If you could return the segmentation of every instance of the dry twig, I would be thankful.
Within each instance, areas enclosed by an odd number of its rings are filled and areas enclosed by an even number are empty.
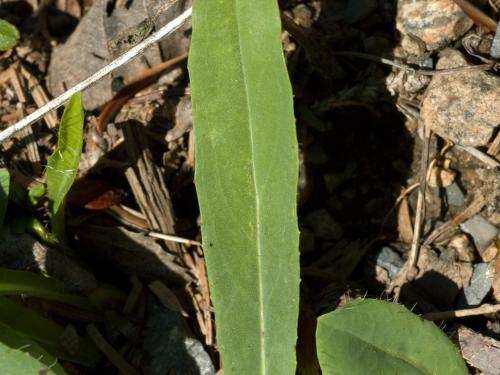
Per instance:
[[[433,321],[464,317],[474,316],[488,314],[492,314],[500,311],[500,304],[490,305],[492,304],[484,304],[478,307],[467,309],[428,313],[423,315],[422,318]]]
[[[489,197],[489,194],[484,194],[480,193],[468,207],[453,218],[436,229],[427,237],[423,243],[423,246],[428,246],[438,238],[446,232],[451,229],[455,226],[460,224],[480,211],[488,201]]]
[[[122,374],[127,375],[140,375],[140,373],[134,368],[113,348],[99,331],[93,324],[87,325],[87,333],[92,340],[96,345],[106,356],[109,360]]]
[[[427,187],[427,178],[429,151],[429,146],[430,130],[423,125],[424,127],[424,134],[422,154],[421,159],[420,180],[417,201],[416,214],[413,231],[413,238],[409,257],[400,272],[394,279],[389,287],[390,292],[394,291],[394,298],[396,302],[399,300],[400,291],[403,284],[414,279],[418,273],[417,265],[420,247],[420,242],[422,231],[423,222],[425,217],[425,191]]]
[[[490,63],[487,63],[475,65],[469,65],[439,70],[425,70],[413,68],[403,63],[398,62],[382,57],[360,52],[350,51],[335,51],[331,54],[335,56],[355,57],[379,63],[395,67],[395,68],[417,74],[429,76],[461,73],[469,71],[483,71],[491,69],[494,65]]]

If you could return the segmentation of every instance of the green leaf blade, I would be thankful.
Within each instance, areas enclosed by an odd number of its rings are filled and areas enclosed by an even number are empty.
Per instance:
[[[13,375],[40,374],[45,370],[47,375],[66,375],[66,373],[55,357],[48,353],[35,342],[12,329],[7,325],[0,322],[0,363],[3,374]]]
[[[20,36],[18,29],[13,25],[7,21],[0,19],[0,51],[4,51],[13,47],[18,43]]]
[[[377,374],[440,375],[467,375],[468,371],[457,349],[442,331],[432,323],[416,316],[401,305],[375,300],[355,300],[332,312],[319,318],[317,332],[318,357],[324,375],[358,375],[369,373]]]
[[[47,277],[27,271],[12,270],[0,267],[0,295],[23,295],[41,298],[71,305],[89,311],[98,311],[89,299],[83,296],[68,293],[65,289],[64,284],[52,278]]]
[[[24,336],[35,341],[48,352],[52,355],[64,360],[71,361],[89,367],[94,367],[100,359],[100,354],[94,343],[87,338],[79,338],[78,343],[78,347],[76,351],[71,351],[61,343],[61,337],[63,336],[64,328],[52,321],[40,315],[34,311],[8,298],[0,296],[0,322],[8,326],[15,331]]]
[[[47,195],[51,205],[52,218],[51,216],[52,229],[57,238],[64,241],[65,237],[64,212],[66,195],[74,181],[76,177],[82,151],[83,143],[83,135],[84,113],[81,93],[76,93],[71,98],[64,111],[61,121],[58,137],[58,144],[55,151],[48,160],[46,175],[47,179]]]
[[[217,323],[217,336],[226,374],[292,374],[295,370],[295,349],[298,307],[299,266],[296,203],[296,190],[298,174],[297,145],[294,123],[292,97],[281,48],[279,15],[276,1],[261,0],[254,2],[235,0],[225,0],[217,2],[196,2],[193,9],[193,35],[189,64],[192,91],[194,124],[196,135],[196,183],[202,222],[202,231],[210,285]]]

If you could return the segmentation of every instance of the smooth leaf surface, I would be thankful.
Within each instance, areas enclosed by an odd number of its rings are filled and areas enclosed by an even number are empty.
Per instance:
[[[54,375],[66,375],[66,373],[57,360],[57,359],[48,353],[35,342],[12,329],[8,326],[0,322],[0,363],[2,374],[13,375],[39,374]]]
[[[1,51],[9,49],[16,45],[20,37],[19,32],[16,27],[7,21],[0,19],[0,49]]]
[[[319,361],[324,375],[356,375],[375,374],[394,375],[398,374],[413,375],[467,375],[468,371],[458,350],[441,330],[431,322],[421,319],[401,305],[369,299],[353,301],[334,311],[319,318],[317,330],[317,344]]]
[[[79,338],[78,343],[78,347],[71,351],[60,342],[64,331],[63,327],[16,302],[8,298],[0,296],[0,322],[7,325],[17,332],[35,341],[49,353],[59,358],[87,366],[94,367],[101,356],[94,344],[87,338]]]
[[[65,109],[62,117],[58,135],[58,143],[56,149],[49,159],[47,165],[46,175],[47,181],[47,195],[51,205],[51,218],[52,230],[58,239],[64,242],[65,238],[65,231],[64,212],[66,195],[75,179],[82,151],[83,139],[84,109],[83,110],[81,93],[77,93],[72,96]]]
[[[64,284],[52,278],[47,277],[27,271],[12,270],[4,268],[0,268],[0,295],[23,295],[51,300],[81,308],[86,310],[95,311],[97,310],[88,298],[82,296],[66,293]]]
[[[10,176],[8,170],[4,168],[0,168],[0,228],[3,224],[4,220],[9,198]]]
[[[212,299],[214,304],[219,345],[225,374],[273,374],[294,374],[299,290],[299,263],[296,200],[298,161],[291,88],[284,62],[280,38],[281,29],[277,1],[220,0],[216,1],[197,1],[193,3],[193,34],[189,60],[196,142],[196,185],[202,220],[202,233]]]

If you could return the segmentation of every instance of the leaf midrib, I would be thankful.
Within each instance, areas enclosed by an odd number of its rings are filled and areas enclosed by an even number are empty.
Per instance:
[[[257,264],[258,286],[259,325],[260,329],[259,335],[260,347],[260,374],[266,374],[265,349],[265,329],[264,312],[263,291],[262,268],[261,260],[262,252],[262,247],[260,229],[260,202],[258,194],[258,190],[254,158],[255,154],[255,144],[253,130],[252,109],[250,105],[249,96],[248,80],[246,70],[246,66],[241,47],[242,43],[237,6],[237,0],[233,0],[233,5],[236,23],[236,30],[238,38],[238,44],[237,49],[241,66],[243,87],[245,91],[245,99],[247,111],[251,151],[251,163],[252,179],[255,196],[255,205],[257,248]]]

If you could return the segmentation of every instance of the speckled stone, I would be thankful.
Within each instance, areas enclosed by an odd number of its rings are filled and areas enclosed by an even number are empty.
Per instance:
[[[456,40],[466,33],[471,27],[474,24],[452,0],[398,0],[396,26],[403,35],[413,34],[425,42],[428,50],[435,50],[443,47]]]
[[[477,147],[486,145],[491,138],[495,128],[500,124],[500,78],[485,72],[473,71],[468,71],[460,73],[439,75],[434,76],[429,86],[427,94],[423,101],[420,114],[426,126],[443,138],[460,145]],[[444,50],[437,64],[437,70],[464,66],[468,65],[461,53],[455,50]]]

